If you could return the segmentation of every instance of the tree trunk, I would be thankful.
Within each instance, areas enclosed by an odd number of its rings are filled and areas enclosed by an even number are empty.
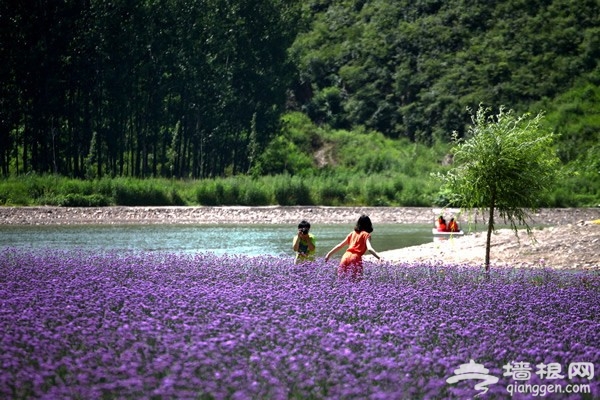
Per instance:
[[[488,226],[486,243],[485,266],[485,270],[487,274],[489,272],[490,262],[491,239],[491,237],[494,227],[494,217],[495,201],[493,200],[489,210]]]

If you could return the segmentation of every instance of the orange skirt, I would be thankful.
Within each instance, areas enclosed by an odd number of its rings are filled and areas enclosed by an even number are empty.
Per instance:
[[[362,255],[354,253],[349,252],[345,252],[340,262],[338,269],[338,277],[349,278],[352,280],[356,280],[361,278],[363,273],[363,268]]]

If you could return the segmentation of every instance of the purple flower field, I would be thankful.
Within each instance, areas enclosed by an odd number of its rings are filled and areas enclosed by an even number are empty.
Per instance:
[[[530,363],[530,386],[586,384],[590,394],[547,394],[544,398],[600,398],[600,277],[597,273],[515,269],[492,270],[488,280],[479,269],[463,266],[366,264],[364,280],[357,283],[339,281],[334,272],[337,262],[294,265],[292,259],[149,253],[30,252],[5,248],[0,251],[0,399],[418,399],[511,398],[506,386],[517,383],[502,367],[511,363]],[[465,379],[454,383],[446,382],[460,366],[474,360],[500,379],[483,393],[473,387],[481,381]],[[540,364],[562,367],[556,380],[538,373]],[[568,376],[570,363],[586,363],[588,376]],[[516,394],[512,398],[532,398],[531,394]]]

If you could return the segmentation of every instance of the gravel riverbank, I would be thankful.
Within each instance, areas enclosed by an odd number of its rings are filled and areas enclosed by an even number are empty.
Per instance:
[[[250,224],[254,223],[269,224],[296,223],[303,219],[307,219],[312,223],[352,223],[363,213],[369,215],[374,223],[433,223],[434,219],[442,210],[438,208],[420,207],[361,207],[281,206],[247,207],[239,206],[213,207],[202,206],[194,207],[61,207],[41,206],[39,207],[0,207],[0,224],[9,225],[95,224],[200,224],[231,223]],[[589,208],[585,209],[544,209],[532,216],[532,223],[556,226],[579,223],[600,218],[600,208]],[[458,209],[444,209],[444,214],[457,216],[460,223],[468,223],[469,216],[460,214]],[[483,222],[483,218],[475,214],[470,218],[477,223]]]

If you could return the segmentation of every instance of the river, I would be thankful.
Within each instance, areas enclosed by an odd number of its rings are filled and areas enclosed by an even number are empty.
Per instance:
[[[210,252],[215,254],[294,256],[291,247],[293,237],[297,230],[296,225],[280,224],[258,224],[180,225],[175,224],[143,225],[60,225],[38,226],[0,226],[0,248],[75,250],[79,249],[97,251],[146,251],[188,253]],[[424,244],[432,241],[431,224],[377,224],[372,235],[372,243],[377,252]],[[352,230],[353,224],[320,224],[312,227],[311,233],[315,235],[317,242],[317,256],[323,256]]]

